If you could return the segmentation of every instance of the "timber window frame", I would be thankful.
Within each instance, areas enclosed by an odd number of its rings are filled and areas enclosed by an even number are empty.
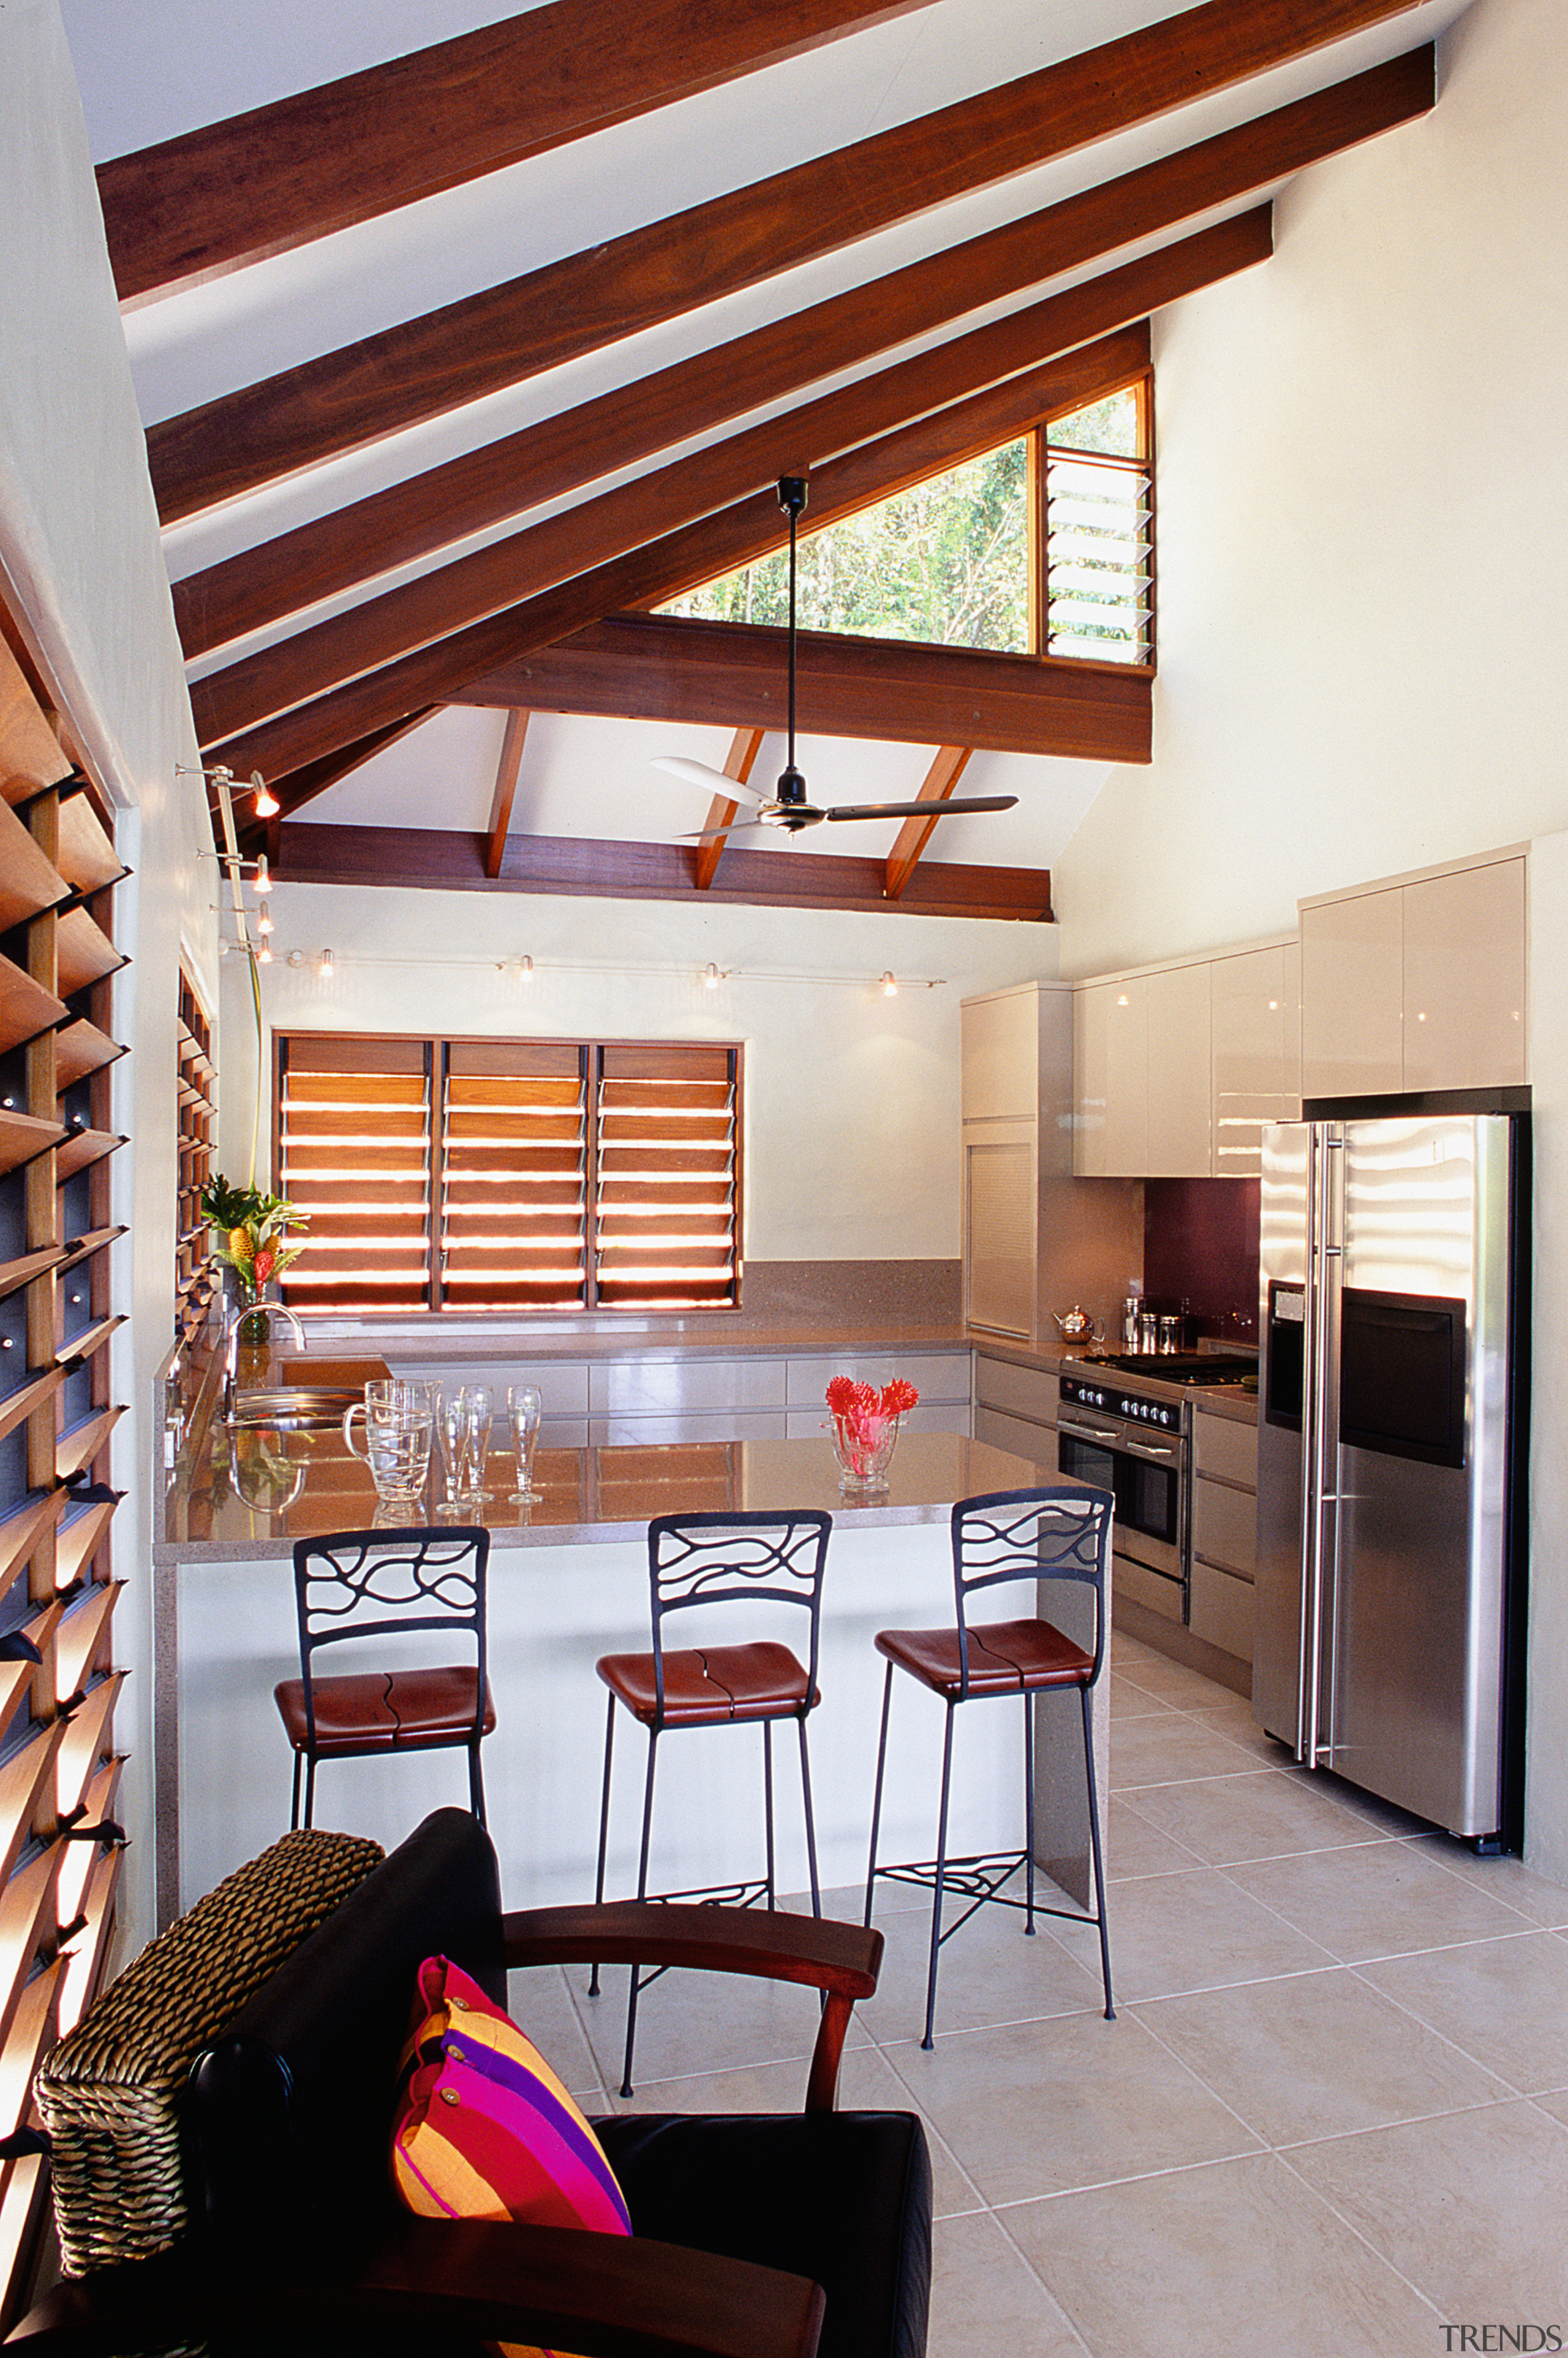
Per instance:
[[[738,1042],[562,1040],[297,1031],[275,1033],[274,1164],[278,1189],[311,1216],[303,1251],[282,1282],[294,1308],[413,1314],[572,1314],[740,1306],[742,1048]]]

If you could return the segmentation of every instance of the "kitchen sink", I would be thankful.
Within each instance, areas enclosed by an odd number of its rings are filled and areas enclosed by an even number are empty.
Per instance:
[[[340,1425],[347,1408],[363,1403],[363,1388],[299,1386],[240,1390],[235,1393],[228,1421],[232,1425],[288,1429],[326,1429]]]

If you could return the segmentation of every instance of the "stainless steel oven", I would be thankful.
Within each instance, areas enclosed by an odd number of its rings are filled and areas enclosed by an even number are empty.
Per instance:
[[[1065,1374],[1059,1379],[1058,1467],[1061,1472],[1110,1489],[1115,1497],[1114,1552],[1118,1591],[1179,1623],[1186,1618],[1189,1411],[1186,1403],[1143,1393],[1119,1383]]]

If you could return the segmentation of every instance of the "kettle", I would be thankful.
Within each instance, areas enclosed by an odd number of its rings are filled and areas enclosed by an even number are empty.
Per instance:
[[[1088,1343],[1099,1338],[1099,1322],[1090,1314],[1076,1304],[1066,1314],[1059,1314],[1053,1311],[1051,1314],[1059,1329],[1064,1341],[1072,1344]]]

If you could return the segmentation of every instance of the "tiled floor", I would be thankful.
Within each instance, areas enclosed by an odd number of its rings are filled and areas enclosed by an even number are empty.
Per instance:
[[[1102,2019],[1094,1935],[1057,1924],[1031,1942],[1011,1910],[985,1909],[945,1949],[935,2052],[920,2051],[926,1928],[918,1891],[893,1888],[878,1911],[889,1945],[879,1996],[858,2011],[841,2101],[919,2109],[931,2134],[938,2218],[932,2358],[1191,2358],[1254,2351],[1277,2358],[1427,2358],[1454,2348],[1552,2348],[1542,2338],[1462,2342],[1444,2326],[1557,2327],[1568,2347],[1568,1891],[1538,1881],[1513,1860],[1480,1860],[1380,1804],[1289,1766],[1235,1695],[1119,1637],[1112,1672],[1111,1937],[1119,2016]],[[643,2000],[636,2105],[663,2110],[787,2106],[799,2103],[816,2010],[809,1997],[672,1974]],[[623,1975],[596,2003],[563,1976],[530,1976],[524,2018],[594,2109],[618,2074]],[[837,1894],[829,1908],[857,1915],[859,1894]]]

